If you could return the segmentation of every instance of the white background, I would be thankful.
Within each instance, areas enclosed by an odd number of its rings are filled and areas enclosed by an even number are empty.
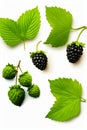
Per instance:
[[[46,71],[41,71],[39,70],[33,65],[29,56],[29,53],[35,50],[36,43],[40,40],[44,42],[47,38],[51,29],[46,19],[45,14],[45,6],[56,6],[64,8],[70,11],[73,16],[73,27],[79,27],[85,25],[87,25],[87,14],[86,16],[87,8],[87,0],[30,0],[19,0],[21,1],[15,0],[0,0],[0,17],[9,18],[16,20],[21,14],[22,13],[29,9],[35,8],[37,5],[39,9],[41,14],[41,21],[42,21],[40,30],[36,38],[32,41],[28,41],[26,44],[26,51],[24,51],[23,45],[22,43],[16,47],[15,48],[11,48],[5,44],[1,37],[0,40],[0,130],[13,130],[11,129],[20,130],[40,130],[38,129],[45,130],[43,129],[50,130],[50,129],[57,130],[78,130],[87,129],[87,103],[81,103],[81,114],[76,118],[70,121],[64,123],[52,121],[52,120],[45,118],[46,115],[50,109],[54,101],[55,100],[53,96],[50,92],[50,88],[49,86],[48,79],[54,79],[60,77],[70,77],[74,79],[76,79],[82,84],[83,88],[83,97],[87,99],[87,66],[87,45],[86,45],[85,46],[84,50],[84,54],[81,58],[81,59],[78,63],[74,65],[69,63],[66,57],[66,45],[63,47],[57,48],[53,48],[50,46],[44,44],[40,44],[39,49],[43,49],[47,52],[48,60],[48,67]],[[40,87],[41,93],[40,97],[38,99],[34,99],[28,96],[27,91],[26,94],[26,98],[24,102],[21,107],[18,107],[12,104],[9,100],[7,95],[9,88],[9,86],[13,85],[15,81],[14,80],[10,81],[8,81],[2,78],[2,70],[4,66],[8,63],[12,64],[17,65],[19,60],[21,60],[21,67],[24,71],[28,70],[31,74],[33,78],[33,82],[37,84]],[[77,31],[73,31],[75,32],[71,32],[69,39],[67,43],[69,43],[75,40],[79,32]],[[85,32],[81,35],[80,41],[85,43],[85,44],[87,44],[87,35],[87,31],[83,31]]]

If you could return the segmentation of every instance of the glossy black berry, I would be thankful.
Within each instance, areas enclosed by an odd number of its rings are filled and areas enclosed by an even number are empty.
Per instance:
[[[32,59],[33,64],[39,69],[41,70],[45,70],[47,65],[47,57],[44,53],[40,52],[35,52],[37,53],[33,53],[31,57]]]
[[[67,51],[66,49],[67,55],[67,59],[70,61],[68,62],[75,63],[80,59],[80,58],[83,53],[83,46],[80,44],[77,45],[74,41],[73,43],[67,46]]]

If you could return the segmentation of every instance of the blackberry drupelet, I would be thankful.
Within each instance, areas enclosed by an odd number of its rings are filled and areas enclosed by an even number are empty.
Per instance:
[[[32,61],[35,66],[39,69],[41,70],[45,70],[45,69],[47,65],[47,56],[42,52],[37,52],[33,54],[32,54],[31,58],[32,56]]]
[[[67,59],[70,61],[68,62],[75,63],[80,59],[80,58],[83,53],[83,44],[78,42],[74,42],[72,43],[67,46],[67,51],[66,49],[67,55]]]

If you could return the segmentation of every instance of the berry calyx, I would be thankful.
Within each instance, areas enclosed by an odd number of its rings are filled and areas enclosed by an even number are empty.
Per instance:
[[[47,62],[48,59],[44,51],[40,50],[39,52],[38,47],[38,46],[41,41],[39,42],[38,43],[36,47],[36,52],[34,52],[30,53],[30,56],[32,59],[33,64],[39,69],[41,70],[45,70],[47,66],[47,64],[48,60]]]
[[[84,44],[80,42],[75,41],[77,42],[73,42],[67,46],[66,53],[67,51],[67,59],[70,61],[68,62],[75,63],[80,59],[80,58],[83,53],[83,50]]]
[[[9,64],[7,65],[3,68],[2,75],[5,79],[12,79],[16,76],[17,72],[17,69],[13,64]]]
[[[20,84],[23,86],[27,87],[31,87],[32,83],[32,76],[27,72],[23,72],[20,76],[19,74],[19,79],[18,79]]]
[[[23,88],[22,88],[18,85],[13,85],[15,86],[11,86],[9,91],[8,92],[8,96],[11,102],[16,105],[18,106],[22,106],[20,105],[22,104],[25,97],[25,92]]]
[[[34,84],[33,84],[29,90],[28,88],[28,94],[31,96],[36,98],[40,96],[40,90],[38,86]]]

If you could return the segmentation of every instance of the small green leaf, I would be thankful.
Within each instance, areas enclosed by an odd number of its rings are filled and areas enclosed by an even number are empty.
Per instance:
[[[0,35],[6,43],[10,46],[14,46],[20,43],[21,41],[20,34],[20,30],[19,32],[18,26],[16,22],[10,19],[6,18],[0,18]]]
[[[64,9],[55,7],[46,7],[46,17],[49,23],[52,28],[51,32],[48,37],[45,43],[46,44],[50,44],[54,47],[57,47],[65,45],[68,39],[70,31],[72,24],[72,15]]]
[[[35,8],[31,10],[29,10],[22,14],[19,18],[17,22],[19,27],[21,31],[21,36],[23,40],[27,39],[31,40],[31,39],[35,38],[40,28],[40,14],[37,6],[36,8]]]
[[[82,100],[81,96],[82,98],[82,87],[80,83],[76,80],[74,80],[66,78],[58,78],[60,79],[50,80],[49,79],[51,91],[52,93],[56,98],[56,100],[53,106],[50,110],[50,112],[45,116],[48,118],[53,119],[51,120],[62,121],[66,121],[71,119],[79,115],[81,110],[81,101],[86,101],[85,99],[83,100]]]

